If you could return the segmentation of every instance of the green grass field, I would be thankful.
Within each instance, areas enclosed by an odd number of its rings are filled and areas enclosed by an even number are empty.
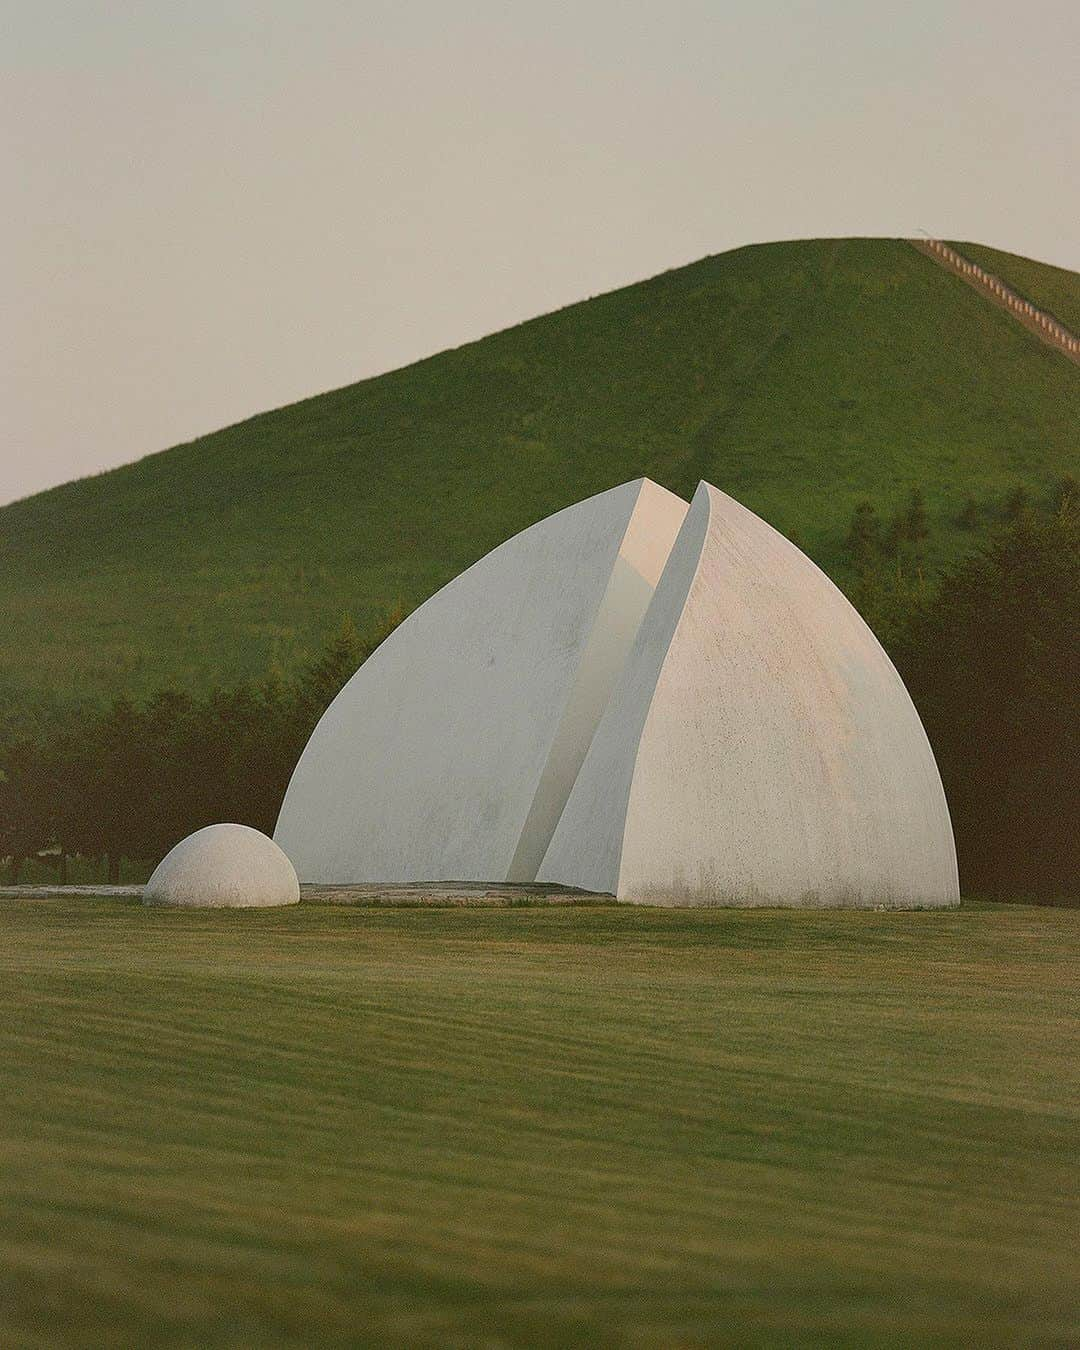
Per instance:
[[[638,909],[383,911],[308,906],[269,912],[171,912],[118,903],[0,901],[0,1130],[0,1342],[6,1345],[517,1345],[1066,1345],[1079,1341],[1080,929],[1075,911],[980,905],[949,913],[670,911]]]
[[[855,503],[866,496],[888,517],[920,485],[930,506],[930,567],[973,545],[955,519],[970,495],[989,524],[1018,484],[1048,502],[1061,475],[1077,469],[1080,371],[984,298],[902,241],[850,239],[760,245],[725,253],[554,313],[401,370],[265,414],[115,471],[0,508],[0,673],[0,723],[125,691],[139,695],[170,680],[195,691],[212,681],[296,667],[348,613],[366,631],[398,600],[410,608],[505,538],[562,506],[644,473],[687,497],[704,476],[796,539],[842,582],[842,544]],[[1067,322],[1080,315],[1080,276],[1009,255],[975,252]]]

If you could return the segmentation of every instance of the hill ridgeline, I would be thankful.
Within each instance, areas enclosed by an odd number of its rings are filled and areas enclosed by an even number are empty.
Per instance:
[[[705,477],[791,536],[839,581],[845,581],[844,539],[855,504],[866,498],[887,514],[920,487],[930,510],[927,562],[934,566],[971,545],[957,518],[969,498],[989,517],[1017,486],[1042,496],[1080,460],[1080,369],[998,305],[903,240],[837,239],[758,245],[718,255],[556,312],[405,368],[259,416],[108,473],[65,485],[0,509],[0,579],[7,617],[0,629],[0,702],[6,727],[123,691],[139,694],[169,681],[196,691],[212,682],[296,667],[346,614],[368,628],[397,600],[411,608],[499,542],[551,511],[642,474],[687,497]],[[1080,324],[1080,276],[976,245],[955,247],[1075,332]]]

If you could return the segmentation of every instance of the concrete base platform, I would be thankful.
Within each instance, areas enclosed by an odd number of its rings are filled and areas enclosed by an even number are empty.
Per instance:
[[[504,907],[554,905],[559,906],[616,904],[613,896],[548,883],[518,883],[452,882],[410,883],[301,885],[301,903],[389,907]]]
[[[84,885],[80,884],[62,885],[26,885],[0,885],[0,899],[41,900],[63,898],[95,898],[137,900],[141,901],[144,887],[140,885]]]
[[[535,883],[434,882],[430,883],[341,884],[337,885],[301,884],[301,904],[404,908],[562,906],[615,904],[614,897],[553,884]],[[90,898],[141,901],[144,887],[137,885],[109,886],[16,885],[0,887],[0,899],[46,900],[68,898]]]

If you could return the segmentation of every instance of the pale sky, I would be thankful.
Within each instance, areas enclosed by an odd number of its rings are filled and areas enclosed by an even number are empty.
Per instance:
[[[920,0],[886,5],[870,0],[542,0],[126,0],[0,0],[0,242],[3,264],[0,502],[158,450],[274,406],[386,370],[574,301],[741,244],[782,238],[929,233],[972,239],[1080,270],[1080,4],[1075,0]]]

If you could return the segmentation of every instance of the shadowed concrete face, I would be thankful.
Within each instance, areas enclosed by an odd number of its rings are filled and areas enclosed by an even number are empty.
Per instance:
[[[305,881],[533,880],[687,509],[686,503],[647,480],[636,480],[560,512],[494,550],[421,607],[373,654],[329,708],[306,747],[286,793],[275,834]]]
[[[648,903],[816,906],[951,905],[959,902],[955,853],[946,802],[929,743],[901,680],[871,632],[837,588],[789,541],[717,489],[701,484],[623,672],[602,719],[539,872],[540,879],[616,893],[621,898]]]
[[[685,503],[649,481],[645,481],[615,562],[575,676],[508,873],[508,881],[523,882],[534,880],[610,695],[622,671],[631,644],[650,601],[687,508]]]

